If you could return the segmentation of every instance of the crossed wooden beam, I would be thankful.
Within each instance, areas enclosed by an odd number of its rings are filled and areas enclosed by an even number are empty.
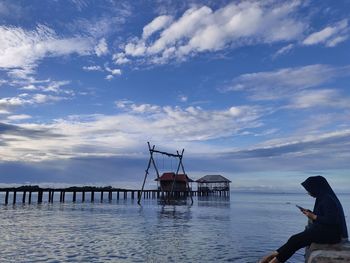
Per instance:
[[[160,178],[159,171],[153,157],[154,152],[155,153],[168,156],[168,157],[172,157],[180,159],[179,160],[176,172],[173,180],[171,190],[169,194],[169,198],[173,195],[175,182],[180,170],[181,169],[184,175],[186,175],[184,167],[182,160],[183,160],[184,149],[182,149],[181,154],[177,150],[175,154],[170,153],[162,151],[156,150],[155,149],[155,145],[151,146],[149,142],[147,142],[150,155],[150,157],[148,163],[146,171],[145,169],[145,174],[140,194],[138,197],[138,204],[140,205],[141,200],[144,189],[145,183],[151,166],[152,164],[156,172],[158,181],[159,181]],[[188,180],[186,182],[187,190],[190,191],[190,188]],[[193,199],[191,194],[190,196],[191,200],[191,204],[193,204]],[[162,185],[160,184],[161,191],[163,192]]]

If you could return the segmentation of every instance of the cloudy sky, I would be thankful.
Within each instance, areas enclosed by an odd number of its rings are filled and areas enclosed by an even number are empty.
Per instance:
[[[187,173],[195,179],[207,174],[221,174],[231,179],[233,187],[245,189],[299,189],[299,183],[308,176],[319,174],[326,176],[335,188],[344,191],[350,187],[350,23],[350,1],[276,1],[174,0],[140,1],[136,4],[132,1],[89,1],[85,0],[57,1],[9,1],[0,2],[0,184],[46,183],[57,184],[95,184],[137,186],[141,184],[148,159],[147,141],[160,150],[173,152],[185,148],[184,163]],[[161,171],[175,170],[176,161],[166,157],[156,156],[156,160]],[[152,170],[149,181],[150,185],[155,177]]]

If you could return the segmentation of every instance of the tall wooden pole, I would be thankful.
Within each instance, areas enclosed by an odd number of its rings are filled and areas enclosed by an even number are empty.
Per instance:
[[[138,203],[140,206],[140,202],[142,197],[142,193],[144,189],[144,187],[148,173],[150,167],[153,159],[153,152],[152,150],[154,150],[155,147],[154,144],[151,150],[151,147],[149,142],[147,142],[150,154],[150,157],[147,168],[145,172],[145,174],[142,186],[140,194],[138,198]]]
[[[188,180],[189,179],[186,174],[183,163],[182,164],[182,156],[180,161],[180,162],[183,173],[186,177],[187,189],[190,194],[191,200],[191,204],[193,204],[193,198],[191,192],[191,191]],[[182,152],[181,157],[182,155],[183,157],[184,150],[183,148]]]
[[[178,175],[181,163],[182,157],[184,152],[184,148],[182,151],[182,153],[180,156],[178,150],[177,153],[179,156],[179,162],[177,168],[172,184],[171,191],[169,195],[169,199],[173,193],[175,182]]]

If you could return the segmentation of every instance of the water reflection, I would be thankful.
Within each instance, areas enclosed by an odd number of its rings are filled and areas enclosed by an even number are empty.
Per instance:
[[[216,262],[228,262],[243,263],[254,262],[268,251],[276,248],[292,234],[304,227],[305,220],[293,205],[285,205],[286,202],[303,204],[305,195],[265,195],[232,193],[230,202],[229,197],[196,197],[193,206],[189,205],[190,202],[161,205],[154,199],[145,199],[140,207],[134,200],[118,200],[90,203],[62,203],[0,206],[0,232],[2,236],[0,240],[0,262],[28,262],[28,258],[33,262]],[[349,219],[350,196],[345,196],[344,204],[345,212]],[[296,254],[290,262],[303,262],[302,254]]]
[[[182,206],[174,205],[172,206],[162,206],[160,210],[159,209],[158,218],[160,219],[164,219],[185,220],[187,221],[192,219],[191,212],[191,206],[189,205]]]
[[[199,196],[198,199],[198,206],[211,207],[221,207],[230,208],[230,197],[228,196]]]
[[[170,205],[174,206],[178,205],[179,206],[183,206],[188,204],[191,205],[191,201],[190,201],[186,198],[171,199],[165,198],[161,198],[158,200],[158,204],[161,205]]]

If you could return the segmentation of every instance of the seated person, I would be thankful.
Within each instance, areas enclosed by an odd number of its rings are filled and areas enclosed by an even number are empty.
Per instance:
[[[306,179],[302,184],[311,197],[316,198],[313,212],[307,209],[301,208],[302,213],[308,217],[310,222],[311,222],[306,229],[302,232],[292,236],[285,244],[275,251],[263,258],[259,263],[279,263],[286,262],[295,252],[301,248],[308,246],[312,243],[331,244],[338,243],[343,240],[348,240],[348,235],[347,228],[344,214],[342,206],[339,200],[325,178],[321,176],[314,176]]]

